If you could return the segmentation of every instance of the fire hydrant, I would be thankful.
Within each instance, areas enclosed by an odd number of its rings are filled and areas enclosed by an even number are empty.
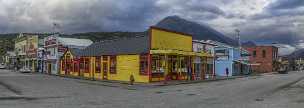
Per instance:
[[[131,75],[130,78],[130,85],[133,85],[135,80],[133,75]]]

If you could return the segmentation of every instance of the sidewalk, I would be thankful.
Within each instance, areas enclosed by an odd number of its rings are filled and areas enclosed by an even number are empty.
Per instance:
[[[208,82],[216,81],[225,80],[230,80],[240,78],[249,77],[247,76],[232,76],[228,77],[217,77],[212,79],[198,80],[192,80],[178,81],[174,80],[168,81],[165,83],[164,81],[160,82],[156,82],[148,84],[148,85],[155,86],[167,86],[174,85],[189,84],[199,83]]]

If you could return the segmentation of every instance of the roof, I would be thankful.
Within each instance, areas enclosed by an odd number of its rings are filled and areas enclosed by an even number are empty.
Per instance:
[[[209,41],[199,40],[194,40],[191,42],[196,43],[205,44],[213,46],[218,46],[216,44]]]
[[[69,49],[71,53],[75,56],[81,56],[83,53],[83,49],[74,48],[70,48],[72,49]]]
[[[149,36],[147,35],[141,35],[143,36],[139,36],[131,38],[122,38],[114,40],[103,41],[95,43],[89,46],[83,50],[83,56],[93,56],[110,55],[129,54],[137,54],[148,53],[149,51]]]
[[[61,44],[68,46],[75,46],[86,47],[92,44],[94,42],[88,39],[82,39],[70,38],[66,38],[58,37],[59,42],[61,42]]]

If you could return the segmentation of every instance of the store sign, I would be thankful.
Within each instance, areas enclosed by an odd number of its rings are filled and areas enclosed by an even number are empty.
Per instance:
[[[57,39],[55,37],[51,36],[47,38],[45,42],[45,46],[52,45],[56,45],[57,43]]]
[[[62,45],[58,45],[58,52],[59,52],[63,53],[67,51],[67,48]]]

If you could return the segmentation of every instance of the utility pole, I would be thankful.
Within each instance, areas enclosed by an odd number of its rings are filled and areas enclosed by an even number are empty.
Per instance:
[[[239,49],[241,50],[241,43],[240,30],[238,29],[235,30],[238,40]]]

